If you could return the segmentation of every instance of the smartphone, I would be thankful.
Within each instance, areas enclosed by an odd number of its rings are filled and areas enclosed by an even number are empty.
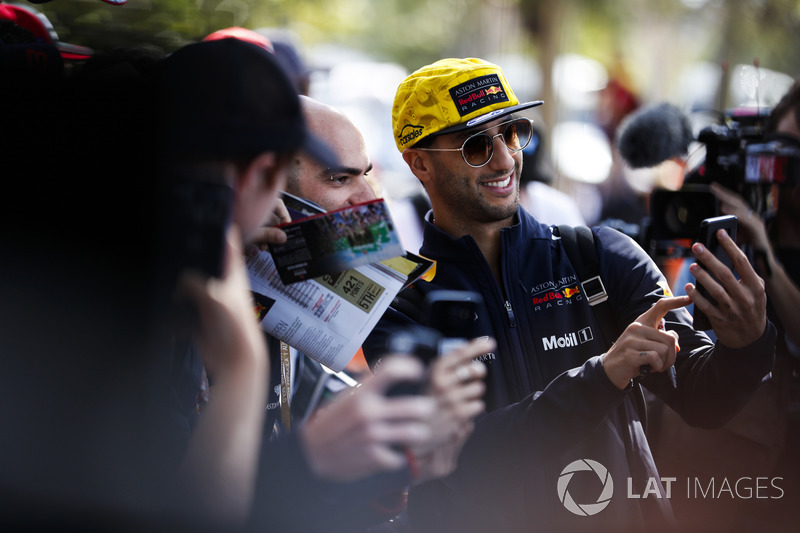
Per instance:
[[[159,246],[159,255],[162,260],[159,274],[164,296],[167,300],[171,315],[178,325],[193,324],[196,320],[196,310],[183,301],[174,301],[170,296],[174,293],[180,273],[190,269],[209,277],[221,278],[224,265],[227,232],[232,220],[233,189],[228,185],[195,179],[182,179],[166,180],[161,191]]]
[[[394,353],[411,355],[419,359],[427,365],[437,356],[441,335],[438,331],[422,326],[413,325],[397,330],[388,336],[384,349],[384,353],[390,354]],[[421,380],[403,381],[393,384],[386,392],[386,396],[404,396],[421,394],[427,386],[427,373]]]
[[[736,240],[736,235],[738,223],[737,217],[730,215],[725,215],[704,219],[700,224],[697,242],[701,243],[719,260],[732,272],[734,272],[733,261],[723,249],[716,237],[716,234],[719,229],[724,229],[733,240]],[[694,329],[704,331],[712,329],[710,322],[707,316],[695,305],[693,308],[693,319]],[[700,283],[696,283],[697,290],[713,304],[716,305],[716,301]],[[705,266],[698,262],[699,266],[705,269]],[[717,280],[716,276],[712,274],[713,280]]]
[[[444,353],[460,346],[477,336],[475,329],[478,316],[482,314],[483,300],[479,293],[472,291],[444,290],[436,290],[428,293],[424,299],[423,319],[426,326],[441,333],[442,337],[438,344],[438,354]]]
[[[293,220],[297,218],[302,218],[306,216],[312,216],[326,212],[324,208],[315,203],[300,197],[296,196],[282,190],[281,197],[285,206],[292,216]]]

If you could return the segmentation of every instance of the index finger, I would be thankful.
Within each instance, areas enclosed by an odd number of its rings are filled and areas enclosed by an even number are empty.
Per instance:
[[[657,328],[661,321],[669,311],[683,307],[691,303],[691,298],[687,295],[682,296],[666,297],[661,298],[649,309],[640,315],[636,321],[647,326]]]

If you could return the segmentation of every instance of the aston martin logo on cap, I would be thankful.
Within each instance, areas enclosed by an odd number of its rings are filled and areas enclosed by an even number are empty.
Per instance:
[[[450,94],[458,112],[462,117],[473,112],[500,102],[508,102],[509,100],[499,78],[495,73],[474,78],[461,84],[455,86],[450,89]]]

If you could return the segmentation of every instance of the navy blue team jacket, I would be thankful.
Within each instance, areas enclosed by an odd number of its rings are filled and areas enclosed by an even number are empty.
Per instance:
[[[555,231],[519,208],[516,224],[501,231],[501,287],[471,236],[454,239],[426,220],[421,255],[437,261],[436,277],[430,282],[418,281],[412,289],[424,293],[437,289],[479,291],[487,307],[475,323],[475,336],[488,335],[497,339],[496,351],[479,357],[488,366],[486,402],[488,411],[480,417],[461,454],[457,470],[448,477],[410,489],[408,514],[418,531],[648,531],[669,530],[674,522],[668,498],[653,498],[652,477],[665,495],[646,437],[634,392],[617,389],[606,376],[599,358],[623,330],[658,299],[670,293],[666,280],[649,256],[631,238],[609,227],[595,227],[600,273],[609,294],[608,306],[618,330],[603,332]],[[743,349],[730,349],[693,330],[691,315],[681,308],[666,315],[667,328],[679,332],[681,350],[676,364],[678,385],[674,390],[667,373],[650,373],[640,382],[695,426],[718,427],[742,407],[773,364],[776,329],[770,322],[760,340]],[[568,464],[588,458],[606,467],[613,482],[613,495],[602,510],[588,517],[571,513],[561,501],[566,497],[558,482]],[[400,305],[389,308],[363,347],[370,365],[378,360],[388,333],[419,318],[399,311]],[[605,487],[594,475],[575,475],[568,484],[568,497],[579,504],[595,504]],[[632,494],[642,495],[650,484],[650,498],[628,498],[628,477]]]

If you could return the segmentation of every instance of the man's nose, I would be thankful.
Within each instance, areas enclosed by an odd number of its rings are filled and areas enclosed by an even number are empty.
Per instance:
[[[363,176],[358,178],[357,186],[349,198],[351,205],[367,202],[376,199],[377,197],[373,189]]]
[[[488,164],[496,168],[507,169],[514,165],[513,155],[505,141],[502,133],[492,136],[493,148],[492,156]]]

